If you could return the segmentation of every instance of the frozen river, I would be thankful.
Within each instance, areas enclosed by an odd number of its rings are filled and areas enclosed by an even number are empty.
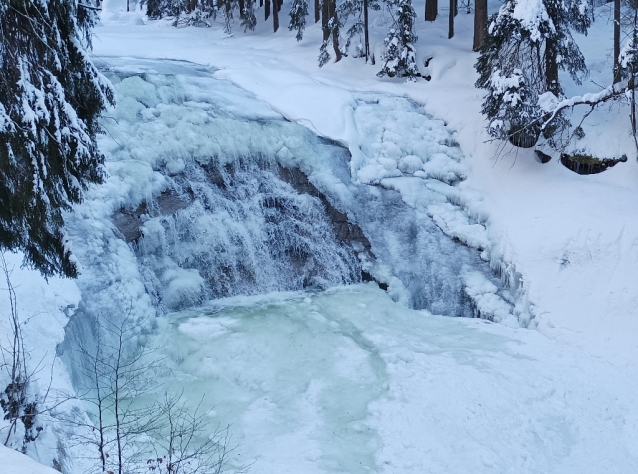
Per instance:
[[[166,315],[153,341],[167,357],[166,387],[185,392],[193,406],[203,398],[202,411],[210,411],[211,426],[230,424],[236,449],[232,454],[233,465],[250,464],[251,473],[459,473],[568,473],[623,472],[629,466],[638,468],[636,450],[635,383],[605,363],[546,339],[534,330],[510,328],[478,319],[450,318],[404,308],[372,284],[362,284],[315,293],[284,293],[217,301],[207,307]]]

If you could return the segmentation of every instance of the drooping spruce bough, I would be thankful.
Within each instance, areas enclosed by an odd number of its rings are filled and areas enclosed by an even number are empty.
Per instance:
[[[5,0],[0,5],[0,248],[24,251],[24,263],[39,270],[46,276],[57,275],[76,277],[77,269],[63,234],[63,213],[82,200],[83,192],[90,183],[99,183],[104,179],[103,160],[95,141],[100,129],[98,119],[102,110],[115,99],[108,82],[97,70],[87,55],[91,45],[91,30],[96,20],[97,8],[84,0]]]

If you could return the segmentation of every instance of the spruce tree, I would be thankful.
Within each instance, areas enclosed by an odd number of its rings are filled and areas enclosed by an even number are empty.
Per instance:
[[[343,26],[340,22],[337,9],[336,0],[322,0],[322,21],[323,41],[320,49],[320,53],[318,59],[319,67],[321,67],[327,63],[331,57],[328,51],[328,47],[331,41],[332,42],[334,53],[335,51],[335,63],[341,60],[343,54],[340,48],[339,43],[340,28]]]
[[[630,105],[630,118],[632,130],[632,134],[637,148],[638,148],[638,118],[636,102],[636,75],[638,72],[638,0],[629,0],[628,5],[630,10],[629,14],[631,23],[631,30],[630,37],[626,43],[620,51],[618,59],[618,71],[616,73],[622,78],[628,79],[626,95],[628,96]]]
[[[350,27],[346,32],[346,42],[344,46],[344,51],[347,52],[351,44],[352,40],[355,36],[360,35],[364,32],[363,11],[363,0],[343,0],[337,8],[338,14],[341,21],[344,25],[348,22],[348,19],[352,17],[354,21]],[[362,55],[357,47],[357,57]]]
[[[346,42],[344,46],[344,51],[348,51],[351,45],[353,38],[358,35],[361,41],[361,34],[364,38],[362,44],[360,40],[355,49],[355,57],[365,57],[367,62],[370,56],[368,22],[368,10],[371,9],[376,11],[380,10],[380,6],[377,0],[343,0],[338,7],[338,15],[342,23],[346,24],[350,18],[353,18],[353,22],[346,32]]]
[[[180,11],[181,2],[173,0],[145,0],[146,8],[146,14],[149,19],[160,19],[166,17],[173,17],[179,15]]]
[[[297,41],[301,41],[303,37],[303,33],[305,29],[306,23],[306,18],[308,15],[308,4],[306,0],[293,0],[293,1],[289,15],[290,15],[290,21],[288,27],[289,31],[297,30],[297,34],[296,37]]]
[[[414,23],[416,18],[416,14],[412,6],[411,0],[388,0],[388,7],[394,20],[387,36],[384,41],[385,45],[385,51],[382,57],[384,64],[381,71],[377,74],[380,78],[386,75],[390,77],[405,77],[409,80],[414,80],[420,75],[416,61],[416,52],[414,44],[417,40],[417,36],[414,31]]]
[[[547,104],[555,102],[564,96],[558,77],[558,70],[566,70],[577,83],[581,83],[587,72],[584,59],[571,34],[572,29],[585,34],[591,21],[586,5],[576,0],[543,0],[532,16],[529,9],[517,8],[523,0],[507,0],[492,18],[476,66],[479,76],[476,86],[487,91],[483,104],[483,112],[489,120],[488,131],[495,138],[508,139],[516,146],[530,147],[535,144],[541,132],[550,140],[570,124],[561,113],[550,124],[541,131],[541,124]]]
[[[96,19],[96,7],[76,0],[5,0],[0,5],[0,248],[23,251],[26,265],[39,269],[45,276],[56,275],[76,276],[77,269],[63,235],[63,213],[82,200],[83,193],[90,183],[100,183],[103,179],[103,157],[97,149],[96,136],[100,131],[99,115],[105,107],[113,102],[113,93],[108,82],[97,70],[88,57],[86,50],[91,47],[91,30]]]
[[[240,3],[241,19],[240,23],[243,28],[245,33],[248,29],[252,31],[256,28],[257,21],[254,8],[255,4],[255,0],[245,0]]]

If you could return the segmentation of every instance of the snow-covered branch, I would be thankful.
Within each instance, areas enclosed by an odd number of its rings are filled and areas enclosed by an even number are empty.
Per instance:
[[[81,7],[86,9],[89,10],[101,12],[103,8],[94,6],[84,4],[82,3],[77,3],[78,7]]]
[[[604,89],[596,93],[590,93],[558,101],[552,93],[548,92],[539,97],[539,104],[546,113],[539,121],[542,121],[541,128],[544,129],[553,121],[562,110],[580,105],[589,105],[593,107],[626,94],[626,92],[636,88],[636,83],[633,81],[623,80]]]

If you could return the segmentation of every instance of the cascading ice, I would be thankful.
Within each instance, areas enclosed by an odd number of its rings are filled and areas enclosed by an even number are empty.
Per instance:
[[[140,261],[158,303],[170,308],[194,304],[206,299],[308,288],[323,288],[351,283],[360,280],[359,264],[351,249],[337,242],[323,205],[319,198],[306,194],[300,194],[279,176],[277,164],[265,158],[258,159],[238,158],[232,163],[221,164],[213,159],[190,159],[174,185],[192,195],[192,204],[171,215],[159,215],[145,221],[141,227],[142,234],[137,246]]]

